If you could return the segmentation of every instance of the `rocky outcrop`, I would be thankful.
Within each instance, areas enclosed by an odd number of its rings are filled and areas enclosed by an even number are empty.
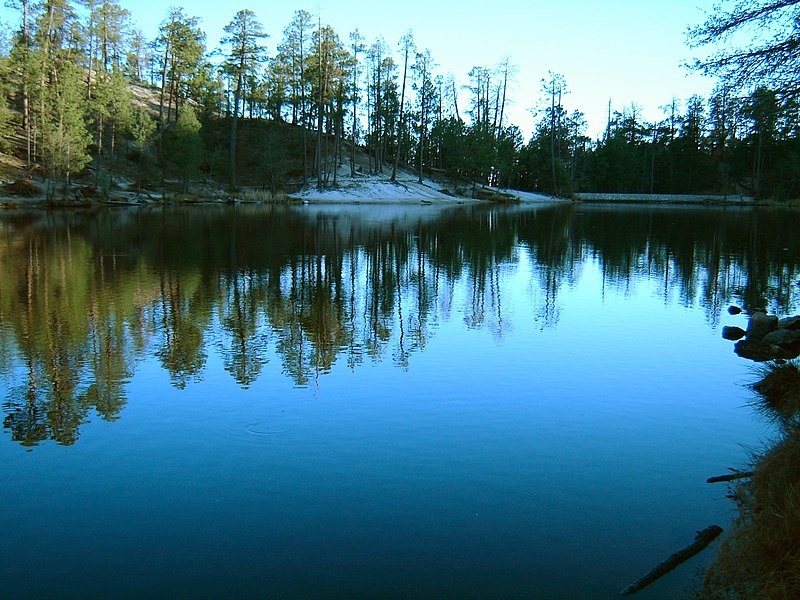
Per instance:
[[[762,312],[755,312],[750,317],[746,332],[747,339],[754,340],[762,339],[769,333],[777,329],[779,320],[775,315],[768,315]]]
[[[800,330],[800,316],[794,316],[792,317],[787,317],[779,320],[778,325],[779,328],[795,331],[796,330]]]
[[[746,331],[738,327],[724,327],[722,332],[723,338],[734,341],[738,340],[734,347],[734,351],[741,357],[758,362],[763,362],[780,359],[792,359],[800,357],[800,315],[781,319],[773,315],[768,315],[763,312],[754,312],[749,318]],[[738,314],[739,308],[731,307],[728,312],[733,315]]]
[[[792,346],[800,342],[800,331],[779,328],[769,333],[763,338],[764,342],[775,345],[787,347]]]

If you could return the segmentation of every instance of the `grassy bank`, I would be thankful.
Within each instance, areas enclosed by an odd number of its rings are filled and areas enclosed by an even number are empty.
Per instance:
[[[701,592],[702,599],[793,600],[800,598],[800,425],[800,368],[797,363],[767,366],[758,380],[751,386],[756,395],[756,408],[779,423],[781,434],[774,444],[754,460],[754,474],[751,479],[740,482],[733,487],[731,495],[738,507],[738,515],[731,530],[721,546],[716,559],[707,572]]]

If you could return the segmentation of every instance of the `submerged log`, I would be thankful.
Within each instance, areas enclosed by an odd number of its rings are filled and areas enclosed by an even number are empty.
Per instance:
[[[641,590],[703,550],[721,534],[723,530],[719,526],[713,525],[701,531],[698,531],[694,541],[689,545],[673,554],[642,577],[630,584],[620,592],[620,595],[625,596],[631,595]]]
[[[707,483],[711,484],[716,483],[724,482],[728,482],[744,478],[748,478],[754,476],[754,471],[736,471],[729,474],[719,476],[711,477],[707,479]]]

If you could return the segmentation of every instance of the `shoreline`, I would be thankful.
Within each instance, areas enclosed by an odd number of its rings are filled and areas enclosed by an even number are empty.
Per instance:
[[[733,205],[740,206],[745,205],[752,206],[766,204],[762,202],[758,202],[752,197],[739,194],[734,195],[708,194],[631,194],[591,193],[587,192],[572,194],[578,202],[604,204],[638,204],[657,205],[661,204],[668,205],[682,204],[711,205]]]
[[[744,195],[684,194],[635,194],[575,193],[569,199],[539,193],[503,188],[478,187],[478,198],[464,193],[467,188],[458,188],[429,179],[420,182],[404,173],[395,183],[382,176],[363,176],[345,179],[335,187],[329,187],[319,190],[312,184],[297,192],[276,194],[258,189],[243,189],[236,193],[205,189],[194,192],[168,194],[140,192],[118,189],[108,198],[87,197],[48,200],[44,194],[29,196],[15,195],[7,192],[0,195],[0,210],[12,210],[20,208],[53,209],[87,209],[101,206],[114,207],[135,207],[169,205],[231,205],[246,204],[269,205],[422,205],[543,204],[632,205],[662,206],[679,205],[714,206],[777,206],[790,207],[795,204],[759,201]]]

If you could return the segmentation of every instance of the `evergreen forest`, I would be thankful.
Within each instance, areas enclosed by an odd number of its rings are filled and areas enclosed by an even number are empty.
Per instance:
[[[4,24],[0,46],[0,151],[46,181],[48,198],[63,197],[67,189],[87,183],[104,193],[124,178],[138,188],[188,192],[202,184],[218,184],[232,190],[249,187],[277,193],[307,186],[336,187],[342,178],[381,173],[396,181],[398,168],[460,186],[495,186],[567,197],[576,192],[659,194],[746,194],[780,201],[800,197],[800,103],[797,97],[796,24],[800,11],[797,0],[743,0],[691,29],[686,43],[697,48],[717,44],[743,29],[755,27],[774,32],[762,43],[722,51],[692,65],[719,81],[710,97],[665,98],[658,121],[645,120],[641,105],[609,106],[607,128],[596,140],[589,137],[584,112],[566,104],[568,82],[554,71],[542,79],[539,98],[514,98],[517,104],[529,105],[537,120],[529,139],[507,116],[512,84],[519,68],[512,58],[473,67],[468,73],[444,74],[431,52],[410,31],[399,40],[367,39],[357,31],[339,33],[308,11],[299,9],[279,33],[267,28],[254,10],[238,10],[224,28],[220,48],[209,48],[203,23],[181,7],[167,10],[155,39],[147,39],[136,26],[135,17],[115,0],[8,0],[18,20]],[[268,52],[267,37],[275,37],[274,51]]]

